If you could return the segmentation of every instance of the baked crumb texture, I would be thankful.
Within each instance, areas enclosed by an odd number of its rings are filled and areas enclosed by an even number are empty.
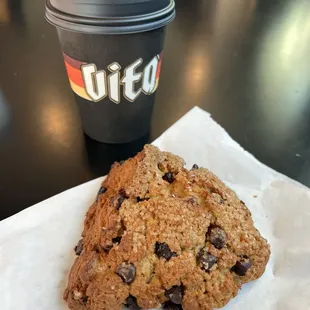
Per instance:
[[[143,150],[133,158],[121,163],[114,163],[108,176],[103,182],[96,200],[87,213],[82,237],[75,248],[76,258],[70,273],[68,286],[63,295],[71,310],[119,310],[126,306],[131,310],[156,308],[194,310],[209,310],[222,307],[237,294],[242,284],[257,279],[263,274],[270,255],[269,245],[254,226],[250,212],[244,203],[213,174],[208,170],[194,165],[191,170],[185,169],[183,159],[170,153],[162,152],[154,146],[146,145]]]

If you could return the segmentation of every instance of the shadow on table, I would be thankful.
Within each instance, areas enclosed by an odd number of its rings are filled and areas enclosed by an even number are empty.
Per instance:
[[[96,141],[84,134],[89,166],[94,176],[98,177],[104,175],[108,173],[112,164],[117,161],[125,160],[136,155],[137,152],[141,151],[145,144],[149,143],[150,139],[150,135],[145,136],[133,142],[124,144],[107,144]]]

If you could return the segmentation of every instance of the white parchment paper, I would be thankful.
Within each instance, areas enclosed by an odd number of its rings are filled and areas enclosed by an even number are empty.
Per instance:
[[[251,210],[256,226],[271,245],[272,255],[265,273],[259,280],[243,286],[239,295],[226,306],[224,310],[310,310],[310,190],[302,185],[276,172],[259,162],[250,154],[245,151],[217,124],[213,121],[209,114],[195,107],[153,143],[163,150],[170,151],[183,157],[186,161],[189,167],[195,163],[210,169],[235,191]],[[68,273],[74,259],[72,247],[79,240],[85,213],[95,198],[102,178],[100,178],[64,192],[23,211],[12,217],[0,222],[0,310],[64,310],[68,309],[62,299],[62,295],[67,279]]]

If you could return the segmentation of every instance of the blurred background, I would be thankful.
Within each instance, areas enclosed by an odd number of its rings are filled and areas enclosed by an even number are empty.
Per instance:
[[[209,112],[216,121],[243,147],[264,163],[310,187],[310,0],[176,0],[177,18],[168,28],[161,79],[156,102],[150,136],[131,144],[118,146],[104,145],[86,138],[83,134],[73,95],[69,86],[55,29],[44,20],[44,0],[0,0],[0,198],[2,218],[71,187],[107,173],[112,162],[132,156],[146,141],[152,141],[195,105],[199,106]]]

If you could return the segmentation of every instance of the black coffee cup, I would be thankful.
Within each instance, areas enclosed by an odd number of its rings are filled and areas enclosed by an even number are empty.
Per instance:
[[[175,18],[175,7],[174,0],[67,0],[46,0],[46,19],[52,24],[56,26],[63,53],[69,80],[79,108],[84,130],[87,135],[96,140],[108,143],[124,143],[136,140],[149,132],[151,118],[160,72],[162,60],[166,25]]]

